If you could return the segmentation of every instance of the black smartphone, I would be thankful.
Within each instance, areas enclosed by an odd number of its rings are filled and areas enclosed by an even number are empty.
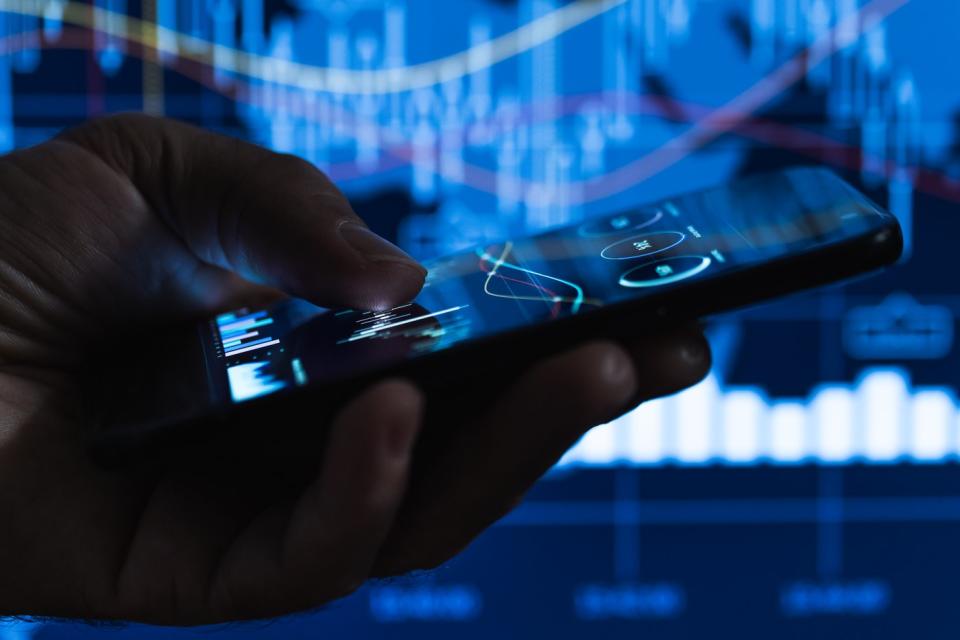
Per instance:
[[[414,302],[381,312],[323,308],[293,298],[266,308],[237,309],[185,330],[152,335],[146,347],[122,354],[91,376],[91,414],[96,426],[91,447],[98,461],[111,465],[167,456],[193,448],[242,441],[255,447],[277,439],[322,436],[323,418],[370,382],[391,375],[411,378],[437,397],[454,397],[459,389],[507,380],[535,359],[596,337],[625,337],[871,271],[896,261],[903,247],[897,220],[834,174],[820,168],[800,168],[752,177],[713,189],[687,194],[537,235],[496,242],[431,261],[425,287]]]

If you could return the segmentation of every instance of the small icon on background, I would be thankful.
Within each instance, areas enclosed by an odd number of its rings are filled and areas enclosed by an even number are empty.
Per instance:
[[[628,260],[648,256],[662,252],[672,248],[683,242],[686,237],[684,233],[677,231],[665,231],[625,238],[609,245],[602,250],[600,254],[602,258],[609,260]]]
[[[621,213],[609,218],[601,218],[589,221],[580,226],[578,233],[584,237],[600,237],[615,234],[629,230],[636,230],[653,225],[663,218],[663,212],[657,209],[642,209],[627,213]]]
[[[953,348],[954,332],[954,318],[950,308],[938,305],[925,305],[903,292],[890,295],[877,305],[856,307],[850,310],[844,320],[843,336],[845,349],[851,357],[858,359],[935,359],[946,357]]]
[[[671,275],[675,272],[669,265],[660,265],[656,267],[656,272],[658,276],[662,277],[666,277]]]

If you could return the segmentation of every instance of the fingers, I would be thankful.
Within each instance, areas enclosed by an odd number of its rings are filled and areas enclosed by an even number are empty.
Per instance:
[[[631,404],[634,406],[642,402],[676,393],[702,380],[710,370],[711,364],[710,346],[700,327],[692,325],[678,328],[667,334],[654,336],[641,336],[625,342],[624,347],[632,359],[638,378],[638,394]]]
[[[255,522],[236,541],[223,559],[211,590],[211,608],[222,619],[243,619],[277,615],[314,607],[355,590],[367,576],[405,492],[411,449],[421,422],[422,396],[411,384],[386,381],[351,402],[335,421],[323,460],[319,479],[300,497],[292,508],[266,515]]]
[[[519,497],[573,445],[589,428],[608,421],[642,401],[679,390],[703,378],[709,366],[709,352],[699,332],[683,331],[636,340],[627,350],[611,342],[594,342],[539,364],[529,371],[498,401],[492,411],[483,415],[436,459],[418,460],[416,469],[426,471],[416,477],[395,529],[386,543],[374,570],[379,575],[391,575],[415,569],[432,567],[454,555],[474,537],[515,505]]]
[[[398,248],[371,232],[353,211],[349,203],[324,174],[304,160],[172,121],[132,114],[96,120],[62,134],[60,138],[87,149],[130,180],[155,211],[159,213],[196,256],[208,264],[232,270],[247,279],[326,306],[346,306],[375,309],[387,308],[413,299],[422,287],[426,271]]]

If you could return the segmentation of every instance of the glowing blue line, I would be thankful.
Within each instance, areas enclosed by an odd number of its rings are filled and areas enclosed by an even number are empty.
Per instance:
[[[298,358],[294,358],[291,363],[296,383],[300,386],[306,385],[308,381],[307,375],[301,360]]]
[[[584,292],[582,288],[575,284],[557,277],[545,274],[521,267],[492,256],[484,250],[478,248],[477,253],[480,258],[486,261],[494,264],[491,272],[487,274],[487,284],[496,274],[497,269],[501,266],[505,266],[519,271],[526,274],[534,275],[558,282],[571,287],[576,291],[576,296],[571,303],[571,311],[574,315],[579,311],[584,299]]]
[[[220,323],[219,327],[221,331],[231,331],[235,330],[249,321],[253,321],[267,316],[267,311],[261,311],[224,323]]]
[[[268,342],[274,339],[270,337],[264,338],[242,344],[243,347],[250,347]],[[235,349],[229,349],[226,344],[224,346],[226,350],[226,355],[230,355],[237,350]]]
[[[226,354],[229,356],[236,355],[247,352],[252,351],[271,346],[279,344],[280,340],[276,339],[268,342],[235,350]]]
[[[246,333],[226,338],[223,344],[224,348],[229,348],[234,345],[239,344],[245,339],[255,337],[259,335],[259,331],[253,331]]]
[[[712,259],[705,257],[701,257],[702,262],[697,266],[692,269],[672,275],[659,278],[655,280],[635,281],[628,280],[627,276],[634,271],[643,268],[669,260],[669,258],[645,265],[641,265],[629,271],[620,278],[619,285],[629,288],[641,288],[661,286],[681,281],[699,274],[710,266]]]

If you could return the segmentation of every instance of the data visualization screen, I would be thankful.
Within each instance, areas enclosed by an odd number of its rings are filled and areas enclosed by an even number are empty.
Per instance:
[[[216,636],[448,638],[625,636],[679,638],[708,636],[852,638],[954,638],[960,621],[960,401],[960,362],[955,337],[960,295],[954,262],[960,229],[960,38],[960,4],[952,0],[238,0],[0,0],[0,151],[31,145],[88,118],[129,109],[178,118],[308,159],[334,179],[373,228],[425,262],[482,246],[487,254],[472,257],[490,296],[535,296],[546,315],[591,307],[582,280],[512,259],[506,241],[569,227],[593,243],[611,234],[628,242],[604,244],[596,264],[612,264],[626,252],[682,249],[692,241],[687,225],[673,226],[669,209],[645,206],[770,170],[811,164],[828,166],[898,217],[907,248],[900,263],[884,274],[711,319],[705,324],[716,364],[705,381],[686,392],[644,406],[584,437],[514,510],[455,559],[433,572],[370,585],[321,611],[262,626],[220,628]],[[278,316],[255,307],[213,320],[222,354],[231,365],[223,393],[239,403],[310,379],[308,362],[291,357],[281,373],[263,356],[282,345]],[[430,328],[408,323],[410,309],[352,318],[351,344],[371,342],[384,331],[455,342],[472,330],[470,310],[455,302],[428,309],[447,312]],[[0,638],[188,638],[197,632],[135,627],[105,630],[51,620],[0,626]],[[618,266],[617,277],[637,286],[686,274],[707,278],[718,260],[709,247],[633,272]]]

